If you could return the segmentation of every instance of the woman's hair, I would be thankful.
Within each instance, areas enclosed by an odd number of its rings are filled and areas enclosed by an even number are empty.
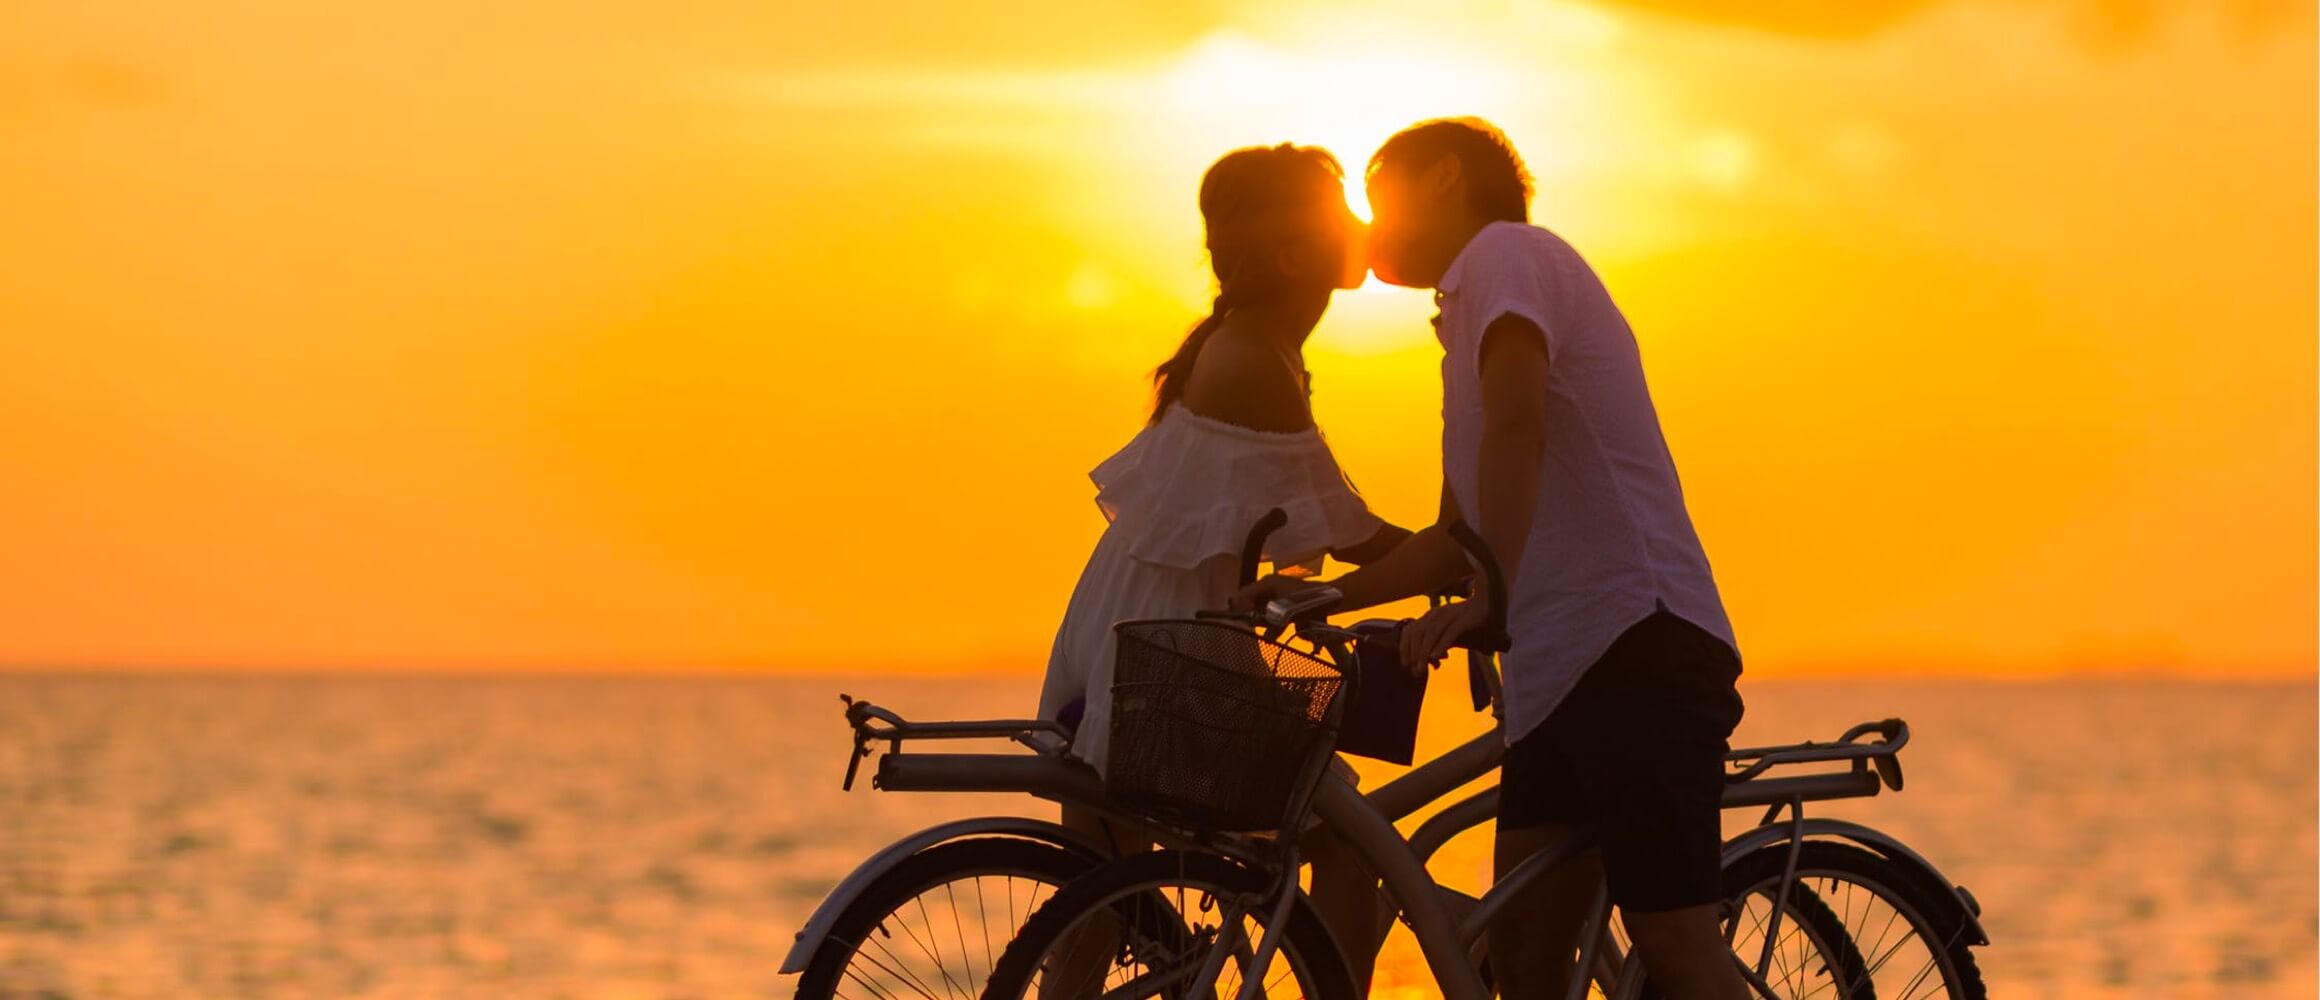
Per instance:
[[[1220,158],[1203,176],[1198,202],[1206,230],[1206,245],[1219,289],[1210,314],[1193,328],[1173,355],[1154,370],[1155,402],[1151,418],[1154,422],[1179,398],[1201,347],[1233,306],[1266,300],[1286,285],[1277,267],[1279,251],[1321,236],[1346,216],[1342,167],[1324,148],[1284,144],[1235,150]]]

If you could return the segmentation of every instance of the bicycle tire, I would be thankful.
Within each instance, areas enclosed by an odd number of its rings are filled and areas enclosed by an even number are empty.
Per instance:
[[[914,854],[871,883],[840,915],[798,980],[795,1000],[835,1000],[864,941],[897,911],[930,890],[960,880],[982,876],[1014,876],[1047,884],[1051,894],[1098,863],[1094,860],[1055,845],[1016,837],[994,836],[948,841]],[[1034,908],[1026,906],[1025,920]]]
[[[1124,896],[1133,896],[1139,889],[1197,885],[1220,892],[1245,894],[1265,892],[1271,876],[1209,853],[1171,850],[1151,852],[1107,863],[1072,881],[1033,914],[999,958],[982,994],[983,1000],[1026,1000],[1041,961],[1070,928],[1099,908],[1117,907]],[[1280,951],[1307,989],[1307,1000],[1358,1000],[1351,974],[1340,949],[1308,902],[1301,897],[1292,910]]]
[[[1949,1000],[1987,1000],[1986,988],[1961,921],[1945,916],[1952,911],[1943,896],[1947,888],[1936,885],[1921,871],[1854,845],[1824,841],[1809,841],[1800,846],[1797,861],[1797,889],[1811,891],[1823,911],[1843,928],[1849,979],[1858,984],[1842,994],[1840,1000],[1875,1000],[1875,976],[1888,959],[1863,954],[1856,931],[1819,890],[1809,889],[1808,879],[1835,876],[1873,892],[1900,916],[1908,919],[1942,974],[1942,985]],[[1780,879],[1787,866],[1788,846],[1776,844],[1757,850],[1727,866],[1723,875],[1727,899],[1736,900]],[[1907,995],[1886,1000],[1915,1000],[1914,989]]]
[[[1816,894],[1799,883],[1792,884],[1783,919],[1795,921],[1804,927],[1816,950],[1829,963],[1831,979],[1840,1000],[1873,1000],[1873,993],[1866,994],[1845,985],[1864,982],[1866,964],[1839,916]],[[1755,892],[1756,882],[1752,874],[1758,866],[1755,854],[1743,859],[1747,864],[1735,864],[1721,872],[1727,907],[1737,903]],[[1639,1000],[1662,1000],[1662,993],[1649,978],[1647,969],[1645,980],[1633,994]],[[1776,879],[1783,868],[1777,863],[1771,870]],[[1776,861],[1785,863],[1785,851],[1782,847],[1780,856]],[[1818,997],[1820,992],[1806,994]]]

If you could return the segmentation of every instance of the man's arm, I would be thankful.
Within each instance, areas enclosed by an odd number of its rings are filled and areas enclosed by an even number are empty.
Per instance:
[[[1479,353],[1483,415],[1476,503],[1480,535],[1498,561],[1507,594],[1513,593],[1536,510],[1546,428],[1546,392],[1549,361],[1544,332],[1529,320],[1509,313],[1486,327]],[[1476,599],[1436,609],[1404,632],[1404,662],[1413,664],[1440,658],[1466,632],[1488,622],[1487,595],[1477,592]]]
[[[1470,571],[1457,543],[1447,535],[1447,524],[1458,516],[1446,480],[1443,487],[1441,517],[1437,524],[1407,535],[1389,550],[1364,563],[1356,570],[1326,583],[1345,595],[1336,610],[1351,611],[1408,597],[1432,593],[1467,575]],[[1243,609],[1260,607],[1272,597],[1322,584],[1311,581],[1286,579],[1276,575],[1264,578],[1237,594],[1230,605]]]
[[[1370,564],[1382,558],[1414,535],[1411,530],[1389,523],[1382,523],[1370,537],[1354,545],[1330,551],[1330,555],[1339,560],[1356,566]]]
[[[1382,558],[1327,583],[1345,595],[1336,610],[1349,611],[1434,592],[1467,575],[1468,569],[1457,543],[1447,535],[1446,524],[1437,523],[1415,533]]]
[[[1545,333],[1528,319],[1508,313],[1487,326],[1479,352],[1484,425],[1480,443],[1477,509],[1479,532],[1498,562],[1507,592],[1513,593],[1535,513],[1546,428],[1545,410],[1549,360]],[[1447,525],[1458,517],[1458,508],[1445,481],[1438,523],[1416,533],[1377,561],[1329,582],[1345,596],[1338,609],[1349,611],[1434,592],[1474,572],[1463,549],[1448,535]],[[1478,590],[1477,598],[1432,611],[1404,634],[1405,662],[1416,663],[1439,658],[1458,638],[1487,621],[1487,609]],[[1234,607],[1256,607],[1277,594],[1302,586],[1266,578],[1235,597]]]
[[[1481,535],[1500,564],[1506,588],[1512,593],[1534,521],[1546,434],[1546,395],[1549,361],[1544,332],[1523,317],[1508,314],[1487,326],[1479,352],[1483,411],[1477,504]]]

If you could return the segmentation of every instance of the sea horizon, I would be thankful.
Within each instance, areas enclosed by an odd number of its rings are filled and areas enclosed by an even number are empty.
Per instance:
[[[983,813],[1049,815],[1049,804],[1016,797],[839,791],[848,743],[837,694],[864,696],[914,718],[1020,717],[1037,692],[1029,677],[267,674],[0,674],[0,986],[0,996],[143,997],[784,997],[791,982],[773,972],[793,933],[833,884],[882,843],[945,819]],[[1913,725],[1904,790],[1815,808],[1901,837],[1980,899],[1993,944],[1976,952],[1995,996],[2057,998],[2311,996],[2315,988],[2315,703],[2310,682],[1929,681],[1861,678],[1743,682],[1748,708],[1734,745],[1832,738],[1854,722],[1900,715]],[[1456,684],[1439,682],[1426,702],[1422,755],[1480,731]],[[1446,883],[1474,892],[1487,881],[1488,835],[1456,839],[1432,866]],[[1421,964],[1403,935],[1387,944],[1377,997],[1410,1000],[1428,995]],[[1365,784],[1397,770],[1361,763]]]

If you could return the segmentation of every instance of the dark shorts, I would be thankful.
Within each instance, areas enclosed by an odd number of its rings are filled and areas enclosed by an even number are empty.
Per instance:
[[[1735,683],[1741,669],[1736,652],[1720,638],[1662,609],[1626,630],[1590,668],[1549,718],[1508,748],[1502,768],[1498,823],[1508,830],[1550,824],[1589,826],[1598,832],[1611,900],[1626,911],[1653,912],[1710,903],[1719,900],[1720,807],[1727,740],[1743,711]]]

